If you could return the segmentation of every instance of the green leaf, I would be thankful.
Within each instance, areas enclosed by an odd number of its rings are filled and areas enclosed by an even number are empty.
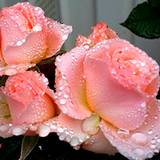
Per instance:
[[[160,36],[160,12],[156,9],[151,6],[148,2],[145,2],[136,6],[131,12],[129,16],[126,21],[121,24],[130,30],[137,35],[142,37],[150,39],[159,38]]]
[[[148,0],[149,4],[153,7],[158,8],[160,9],[160,0]]]
[[[21,150],[21,154],[19,160],[25,160],[27,157],[31,152],[34,148],[38,142],[39,138],[38,136],[24,136],[23,140],[22,141]]]

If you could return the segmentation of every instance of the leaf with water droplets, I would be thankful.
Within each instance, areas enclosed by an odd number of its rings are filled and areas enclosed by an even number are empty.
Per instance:
[[[24,136],[23,140],[22,141],[21,150],[21,154],[19,160],[25,160],[27,157],[31,152],[34,148],[38,142],[39,138],[38,136]]]

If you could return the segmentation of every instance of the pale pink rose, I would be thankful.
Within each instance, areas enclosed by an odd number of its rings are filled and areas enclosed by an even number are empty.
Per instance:
[[[159,152],[160,146],[159,140],[160,140],[160,121],[159,102],[155,99],[159,88],[159,65],[143,51],[135,47],[125,40],[119,39],[111,39],[99,43],[87,50],[83,46],[74,48],[69,52],[61,56],[58,56],[56,60],[56,86],[55,101],[63,113],[73,118],[73,121],[82,121],[81,128],[88,135],[96,137],[96,134],[101,130],[107,139],[120,153],[129,158],[138,159],[144,159],[148,157],[152,157],[154,153]],[[84,145],[84,147],[90,150],[106,153],[110,151],[107,147],[105,152],[104,148],[107,142],[104,145],[96,144],[88,146]],[[104,139],[101,135],[99,141]],[[73,127],[73,131],[77,131]]]
[[[28,3],[18,3],[15,5],[10,7],[4,8],[0,11],[0,19],[1,41],[0,64],[0,75],[6,74],[7,75],[12,75],[18,72],[21,72],[33,66],[37,63],[44,59],[48,58],[54,55],[59,50],[66,39],[67,39],[68,35],[72,30],[71,26],[67,26],[59,23],[49,18],[45,17],[42,9],[38,7],[35,7]]]
[[[9,77],[6,82],[4,87],[1,87],[0,94],[0,136],[22,134],[26,132],[29,128],[30,127],[35,124],[40,124],[54,117],[56,113],[56,106],[52,98],[52,92],[48,87],[48,80],[42,75],[36,72],[30,71],[24,71],[26,72],[15,74],[17,75],[11,76]],[[16,126],[18,126],[19,130],[15,130]],[[4,131],[3,128],[7,128]]]
[[[97,23],[92,29],[92,33],[87,37],[89,38],[83,37],[85,36],[79,35],[76,39],[76,46],[85,46],[86,48],[88,47],[92,47],[97,44],[97,43],[105,40],[110,39],[118,38],[118,36],[115,31],[114,31],[110,28],[108,26],[105,22],[101,22]]]

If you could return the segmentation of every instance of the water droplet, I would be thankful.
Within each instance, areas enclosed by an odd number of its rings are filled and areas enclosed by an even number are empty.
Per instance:
[[[146,102],[144,102],[140,105],[143,107],[146,107]]]
[[[65,33],[62,37],[62,40],[66,40],[68,36],[68,34],[65,35]]]
[[[136,157],[140,159],[140,158],[144,156],[144,151],[141,149],[138,148],[133,151],[133,152]]]
[[[136,143],[141,145],[145,145],[147,142],[147,136],[145,134],[141,133],[134,133],[131,137],[132,140]]]
[[[18,136],[24,134],[25,131],[21,128],[15,127],[17,128],[13,128],[12,130],[12,134],[16,136]]]
[[[60,56],[59,55],[56,59],[57,62],[61,62],[62,60]]]
[[[64,133],[63,133],[59,135],[59,138],[61,141],[65,139],[66,138],[66,134]]]
[[[150,135],[154,132],[151,130],[149,130],[148,133]]]
[[[57,131],[60,133],[64,132],[64,129],[60,127],[56,129],[58,130]]]
[[[64,98],[69,98],[69,95],[65,94],[64,93]]]
[[[59,102],[62,106],[63,105],[66,103],[66,99],[60,99]]]
[[[156,140],[152,139],[154,140],[151,140],[151,143],[154,144],[156,143]]]
[[[18,46],[21,46],[24,42],[25,44],[25,39],[23,39],[16,42],[17,47]]]
[[[67,135],[66,140],[65,138],[66,142],[70,142],[71,140],[71,136],[69,135]]]
[[[62,86],[58,88],[60,89],[58,90],[62,91],[64,88],[64,86]]]
[[[160,139],[157,139],[157,142],[160,143]]]
[[[40,24],[38,24],[36,25],[31,29],[35,32],[43,31],[42,30],[42,28]]]
[[[75,146],[74,147],[78,145],[79,145],[79,139],[77,137],[73,137],[70,142],[71,146]]]
[[[154,119],[157,120],[158,118],[158,116],[155,116]]]
[[[155,149],[156,147],[156,145],[152,145],[154,144],[150,145],[151,150],[152,149]]]
[[[49,126],[45,125],[41,125],[39,128],[38,132],[40,137],[45,137],[49,134],[50,130]]]
[[[7,125],[4,125],[0,126],[0,131],[3,132],[4,132],[8,130],[8,126]]]
[[[62,92],[58,92],[58,96],[61,96],[62,94]]]

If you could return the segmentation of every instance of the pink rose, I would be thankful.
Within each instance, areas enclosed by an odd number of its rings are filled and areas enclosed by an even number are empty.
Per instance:
[[[11,135],[17,135],[25,133],[25,132],[31,128],[32,131],[32,129],[34,124],[40,124],[54,117],[56,112],[56,106],[52,98],[52,92],[48,87],[48,80],[43,76],[45,75],[40,75],[39,73],[31,71],[25,71],[25,72],[17,74],[8,78],[4,87],[1,87],[0,98],[0,136]],[[18,126],[18,130],[17,128],[16,126]],[[2,129],[5,128],[5,130]]]
[[[159,152],[160,146],[159,139],[160,141],[160,127],[159,123],[160,121],[159,102],[155,99],[159,88],[159,67],[157,63],[144,52],[130,44],[129,42],[121,39],[110,39],[97,44],[92,48],[86,51],[85,47],[76,47],[69,52],[61,56],[58,56],[56,60],[56,91],[55,98],[57,104],[63,113],[73,118],[73,121],[77,120],[82,122],[81,127],[84,133],[86,133],[91,136],[95,136],[101,130],[106,138],[120,153],[129,158],[138,159],[144,159],[153,156],[153,154]],[[97,145],[97,150],[106,153],[108,150],[104,151],[104,146],[100,149],[101,145]],[[88,148],[93,147],[89,150],[96,150],[91,144]]]
[[[100,22],[95,25],[97,26],[94,26],[92,30],[93,30],[91,34],[87,37],[89,38],[87,38],[81,35],[78,36],[76,40],[76,46],[85,46],[86,48],[88,47],[92,47],[97,44],[97,43],[105,40],[110,39],[118,38],[118,35],[110,28],[108,26],[105,22]]]
[[[59,23],[49,18],[45,17],[42,9],[38,7],[35,7],[28,3],[17,3],[16,5],[6,8],[2,9],[0,12],[0,19],[1,41],[0,67],[0,75],[12,75],[18,72],[21,72],[33,66],[37,63],[44,59],[48,58],[52,56],[59,50],[66,39],[67,39],[68,35],[72,30],[71,26],[67,26]]]

